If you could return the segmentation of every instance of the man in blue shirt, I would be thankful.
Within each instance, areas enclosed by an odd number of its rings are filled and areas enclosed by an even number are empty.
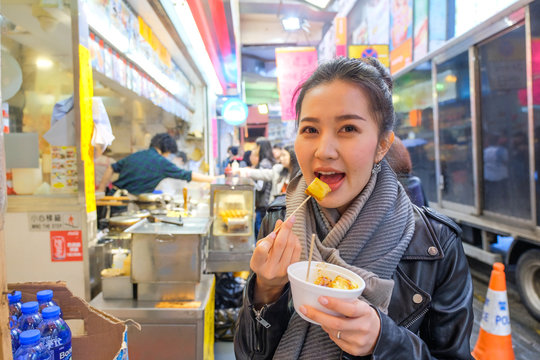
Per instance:
[[[114,172],[119,173],[119,179],[112,184],[117,188],[127,190],[130,194],[137,195],[143,193],[152,193],[161,180],[165,178],[174,178],[188,181],[209,182],[214,181],[215,177],[209,176],[178,168],[176,165],[167,159],[170,154],[177,152],[177,145],[173,138],[167,133],[162,133],[154,136],[151,141],[149,149],[137,152],[126,157],[108,167],[97,190],[98,191],[104,191],[106,186],[110,181]]]

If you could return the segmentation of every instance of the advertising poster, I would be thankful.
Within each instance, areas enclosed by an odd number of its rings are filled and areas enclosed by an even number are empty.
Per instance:
[[[409,38],[403,43],[398,47],[391,51],[390,56],[390,70],[391,74],[395,74],[395,73],[411,63],[412,61],[412,38]]]
[[[50,231],[51,259],[52,262],[81,261],[83,261],[82,236],[82,232],[79,230],[71,230],[69,231]]]
[[[446,40],[447,36],[447,30],[446,32],[447,24],[447,7],[446,0],[429,0],[429,51],[433,51],[437,49],[443,45]]]
[[[380,60],[385,67],[389,68],[389,49],[388,45],[350,45],[349,48],[349,58],[359,58],[374,57]]]
[[[51,146],[51,161],[52,165],[51,180],[51,185],[54,192],[63,193],[77,193],[78,189],[77,157],[76,146]]]
[[[296,88],[311,75],[317,66],[317,50],[313,47],[291,47],[289,48],[276,48],[276,60],[278,87],[282,112],[282,120],[289,121],[295,120],[294,100],[293,97]]]
[[[367,19],[367,44],[388,44],[389,40],[390,18],[389,5],[391,0],[369,0],[366,7]],[[364,42],[359,42],[358,44],[366,43]]]
[[[414,43],[413,56],[414,60],[418,60],[427,54],[428,50],[428,0],[415,0],[414,5]]]
[[[404,43],[409,39],[412,39],[413,13],[412,0],[391,0],[390,15],[390,32],[391,36],[390,41],[390,48],[392,51]]]
[[[335,17],[336,25],[336,56],[347,56],[347,47],[346,49],[347,41],[347,17]]]

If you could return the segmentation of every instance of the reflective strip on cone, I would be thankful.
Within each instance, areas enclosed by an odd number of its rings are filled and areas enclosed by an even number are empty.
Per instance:
[[[489,289],[487,291],[486,298],[483,309],[483,313],[480,325],[482,329],[491,334],[501,336],[511,335],[510,317],[509,314],[507,296],[506,291],[496,291]]]

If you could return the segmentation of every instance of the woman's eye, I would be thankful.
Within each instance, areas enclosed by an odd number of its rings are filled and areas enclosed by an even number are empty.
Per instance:
[[[300,133],[304,133],[313,134],[317,132],[317,131],[314,127],[308,126],[307,126],[300,129]]]
[[[347,132],[353,132],[357,131],[357,128],[355,126],[351,125],[345,125],[344,127],[343,125],[342,131]]]

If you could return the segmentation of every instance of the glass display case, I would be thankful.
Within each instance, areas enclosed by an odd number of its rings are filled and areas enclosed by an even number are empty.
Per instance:
[[[210,239],[207,271],[240,271],[249,269],[249,263],[255,242],[254,229],[255,214],[254,209],[255,191],[253,182],[249,179],[232,177],[234,178],[218,179],[211,187],[210,209],[213,220]]]

